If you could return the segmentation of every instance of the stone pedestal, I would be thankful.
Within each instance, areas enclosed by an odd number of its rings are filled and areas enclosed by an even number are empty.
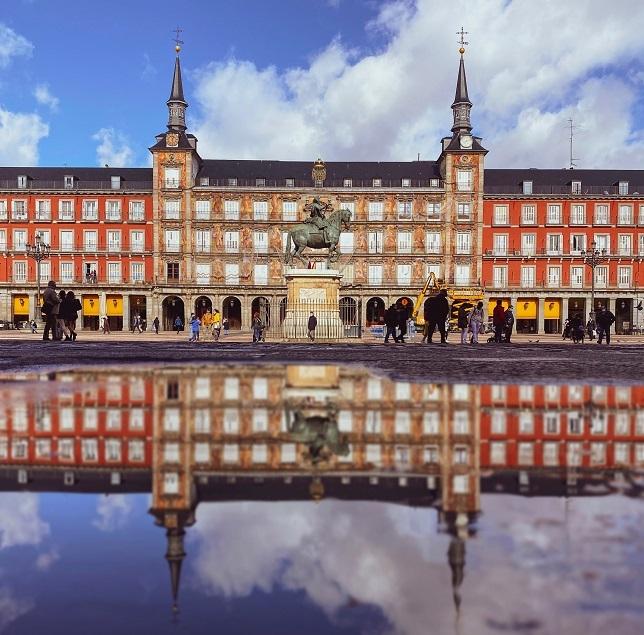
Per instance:
[[[308,321],[312,311],[317,318],[316,339],[340,339],[344,337],[344,327],[340,318],[339,307],[339,288],[342,275],[336,270],[296,269],[287,269],[284,275],[287,283],[287,303],[285,319],[282,326],[284,338],[294,340],[306,340],[308,336]]]

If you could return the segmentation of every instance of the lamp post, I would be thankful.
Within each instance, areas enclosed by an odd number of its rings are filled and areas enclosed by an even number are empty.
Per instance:
[[[26,252],[27,256],[33,258],[36,263],[36,271],[37,293],[36,306],[34,310],[34,319],[38,320],[39,315],[40,299],[41,294],[40,287],[40,262],[50,257],[50,245],[42,242],[40,234],[36,232],[34,244],[26,244]]]
[[[606,249],[597,249],[596,241],[592,241],[590,250],[582,250],[581,254],[584,260],[584,264],[590,267],[592,275],[591,280],[591,309],[590,316],[594,321],[595,313],[595,276],[594,272],[596,267],[608,261],[606,254]]]

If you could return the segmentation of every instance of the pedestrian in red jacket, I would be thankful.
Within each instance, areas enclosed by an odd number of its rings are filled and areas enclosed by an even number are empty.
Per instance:
[[[493,324],[495,335],[494,341],[500,343],[502,340],[502,334],[504,329],[505,319],[505,311],[502,305],[502,300],[499,299],[493,312]]]

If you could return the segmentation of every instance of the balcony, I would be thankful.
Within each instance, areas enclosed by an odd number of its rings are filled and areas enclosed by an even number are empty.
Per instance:
[[[239,251],[239,245],[238,241],[234,241],[230,240],[225,242],[225,253],[238,253]]]

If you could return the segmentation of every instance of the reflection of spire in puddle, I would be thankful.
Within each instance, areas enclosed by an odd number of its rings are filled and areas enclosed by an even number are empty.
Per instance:
[[[461,595],[460,590],[464,577],[465,560],[466,550],[465,541],[459,536],[453,536],[448,549],[448,560],[451,571],[451,579],[453,599],[455,610],[455,633],[460,634],[460,619]]]

